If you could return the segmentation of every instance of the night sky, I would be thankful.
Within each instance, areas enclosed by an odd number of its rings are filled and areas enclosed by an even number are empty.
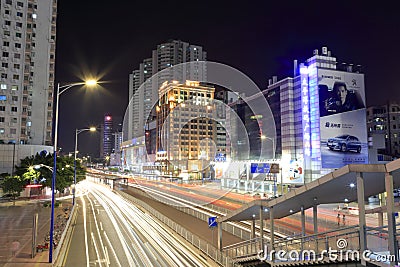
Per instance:
[[[60,97],[59,136],[58,145],[66,152],[73,152],[75,130],[95,125],[100,126],[105,112],[122,118],[128,103],[128,76],[146,58],[151,57],[151,52],[157,45],[170,39],[176,39],[202,46],[207,52],[207,59],[229,65],[245,73],[262,89],[266,87],[268,79],[275,75],[280,79],[292,75],[294,58],[301,62],[311,56],[314,49],[321,51],[321,46],[327,46],[339,62],[360,64],[365,74],[367,105],[383,104],[390,99],[400,100],[397,82],[400,68],[399,46],[400,42],[400,17],[396,8],[383,2],[351,1],[245,1],[240,2],[226,1],[131,1],[59,0],[57,28],[56,82],[65,83],[75,82],[92,75],[101,76],[101,80],[107,82],[100,91],[84,91],[74,87]],[[94,156],[98,156],[100,144],[100,135],[84,132],[79,135],[79,151],[84,154],[90,153]]]

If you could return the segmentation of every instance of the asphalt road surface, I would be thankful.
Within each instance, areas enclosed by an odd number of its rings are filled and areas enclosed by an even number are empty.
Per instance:
[[[87,190],[87,194],[83,194],[78,200],[78,214],[76,223],[65,261],[64,266],[209,266],[206,261],[202,258],[187,244],[174,236],[170,230],[157,222],[151,216],[114,193],[107,187],[89,182],[84,182],[79,185],[79,190]]]

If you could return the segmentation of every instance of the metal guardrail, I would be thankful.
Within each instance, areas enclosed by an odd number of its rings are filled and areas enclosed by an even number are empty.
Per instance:
[[[250,229],[238,226],[236,223],[229,222],[227,223],[222,224],[222,229],[227,232],[232,234],[244,240],[250,239],[251,237],[251,233]],[[183,212],[201,220],[207,222],[210,215],[203,212],[200,212],[193,209],[192,208],[175,206],[175,208]],[[146,197],[152,197],[151,195],[139,189],[136,189],[131,187],[130,190],[135,190],[136,193]],[[223,212],[222,208],[220,208],[219,211]],[[155,200],[160,201],[158,198]],[[212,207],[216,207],[214,204]],[[265,231],[269,231],[266,228]],[[210,207],[211,203],[210,205],[206,205]],[[192,199],[187,199],[190,200]]]
[[[203,240],[175,222],[162,214],[141,200],[137,199],[130,195],[121,191],[115,191],[119,194],[125,198],[142,207],[151,214],[174,231],[195,247],[201,251],[220,265],[229,267],[234,265],[233,261],[222,252],[216,248],[211,244]]]
[[[72,209],[71,213],[67,222],[64,230],[62,234],[58,245],[54,252],[53,259],[54,257],[54,262],[53,266],[58,267],[62,267],[67,254],[68,245],[70,244],[72,236],[72,233],[74,229],[76,220],[77,218],[77,209],[75,204]]]
[[[350,227],[339,229],[313,235],[303,236],[294,236],[287,238],[282,238],[275,241],[273,250],[278,251],[282,250],[287,252],[292,251],[297,251],[301,256],[303,251],[315,251],[315,257],[322,257],[324,250],[328,251],[338,249],[337,245],[338,240],[346,240],[346,247],[342,249],[351,250],[359,250],[359,233],[358,226],[352,226]],[[266,248],[268,252],[272,252],[272,248],[270,242],[266,239],[263,240],[264,248],[261,248],[261,239],[258,238],[253,239],[229,246],[224,248],[225,254],[234,260],[242,258],[258,257],[260,251]],[[271,261],[270,255],[267,255],[267,260]]]

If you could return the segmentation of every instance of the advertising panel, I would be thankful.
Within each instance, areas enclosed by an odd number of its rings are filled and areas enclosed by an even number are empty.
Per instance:
[[[364,75],[357,73],[353,73],[331,70],[318,69],[318,76],[319,99],[320,117],[321,155],[322,168],[339,168],[349,164],[361,163],[364,164],[368,163],[368,151],[366,121],[365,98]]]
[[[299,158],[295,160],[284,161],[282,165],[282,175],[283,183],[286,184],[303,184],[304,182],[304,178],[303,159]]]

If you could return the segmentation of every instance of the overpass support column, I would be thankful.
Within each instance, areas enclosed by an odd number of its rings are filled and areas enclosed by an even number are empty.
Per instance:
[[[364,184],[363,173],[358,172],[356,173],[357,185],[357,197],[358,201],[359,217],[359,226],[360,254],[367,250],[366,228],[366,220],[365,211],[364,190]],[[361,258],[361,264],[366,265],[365,259]]]
[[[259,215],[260,223],[259,222],[260,230],[260,241],[261,249],[264,250],[264,228],[263,211],[264,213],[263,208],[263,207],[264,206],[260,205]]]
[[[217,224],[218,238],[218,250],[222,251],[222,222],[221,222]]]
[[[316,204],[314,204],[313,209],[313,226],[314,234],[317,235],[318,233],[318,214],[317,216],[318,209],[318,205]],[[316,251],[319,251],[318,236],[315,236],[316,240],[315,245]]]
[[[383,212],[378,212],[378,227],[383,227]]]
[[[390,261],[390,266],[395,266],[398,260],[398,254],[397,241],[395,237],[396,235],[396,229],[394,211],[394,206],[393,183],[393,177],[389,172],[385,172],[385,177],[386,201],[387,212],[388,224],[388,230],[389,254],[395,256],[395,261],[391,262]]]
[[[301,251],[303,251],[304,242],[304,238],[306,234],[305,219],[305,211],[303,206],[301,206]]]
[[[269,208],[270,222],[270,251],[274,250],[274,208],[272,207]],[[272,257],[276,254],[272,253],[271,254]],[[269,259],[272,261],[274,261],[274,258]],[[265,251],[264,253],[266,253]],[[266,254],[265,256],[267,256]]]
[[[251,225],[251,239],[254,239],[256,237],[255,232],[255,219],[253,219]]]
[[[317,234],[318,232],[318,214],[317,216],[318,210],[317,205],[314,205],[313,208],[313,226],[314,234]]]

